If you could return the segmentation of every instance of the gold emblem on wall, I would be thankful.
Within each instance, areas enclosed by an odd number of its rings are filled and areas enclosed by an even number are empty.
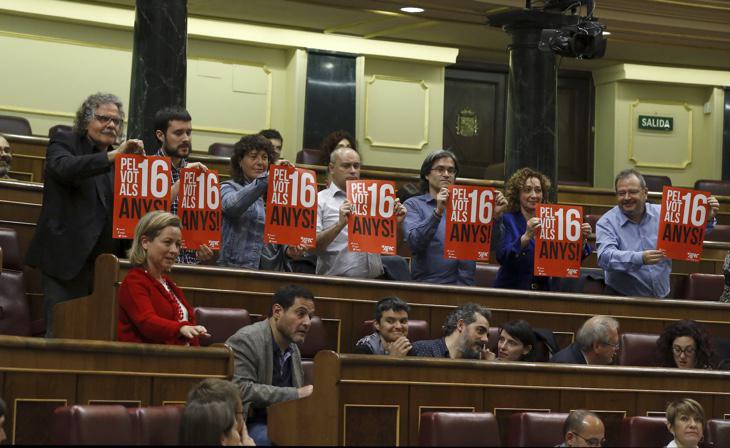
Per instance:
[[[479,130],[478,125],[478,119],[477,115],[474,111],[467,107],[459,112],[457,117],[456,130],[457,135],[464,137],[473,137],[477,135]]]

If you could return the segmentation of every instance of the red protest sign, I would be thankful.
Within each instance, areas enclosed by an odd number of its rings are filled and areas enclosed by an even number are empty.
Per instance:
[[[494,199],[496,195],[494,188],[473,186],[453,186],[448,186],[449,192],[449,198],[446,205],[446,220],[444,244],[444,258],[453,259],[485,261],[489,260],[493,221]]]
[[[119,154],[115,160],[113,238],[133,239],[135,227],[140,218],[150,211],[170,209],[171,168],[170,159],[165,157],[124,154]]]
[[[302,245],[307,248],[314,248],[316,244],[317,198],[317,188],[316,173],[311,170],[300,169],[289,166],[271,165],[269,169],[267,201],[264,234],[264,242],[269,243],[295,245]]]
[[[665,186],[663,190],[658,238],[657,239],[657,249],[662,250],[668,258],[695,262],[699,262],[703,247],[705,228],[710,212],[708,200],[711,195],[709,192],[699,191],[690,189]]]
[[[575,278],[579,277],[582,251],[582,236],[581,225],[583,221],[583,212],[582,207],[565,206],[544,204],[537,204],[536,217],[540,218],[541,226],[535,234],[534,265],[534,276],[570,277]]]
[[[220,249],[221,233],[221,219],[220,188],[218,174],[215,170],[204,171],[196,168],[182,168],[180,172],[179,180],[180,184],[177,199],[177,213],[181,220],[182,228],[183,248],[190,249],[198,249],[202,245],[206,245],[212,249]]]
[[[347,180],[347,199],[352,205],[352,211],[348,219],[348,249],[355,252],[381,253],[387,255],[395,255],[396,249],[395,184],[389,181],[371,180]]]

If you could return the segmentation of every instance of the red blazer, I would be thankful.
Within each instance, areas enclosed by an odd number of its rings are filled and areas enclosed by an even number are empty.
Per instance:
[[[191,345],[198,346],[199,342],[197,338],[190,340],[179,335],[179,329],[184,325],[195,325],[194,311],[184,298],[183,293],[167,276],[163,276],[169,287],[188,311],[189,321],[177,322],[177,304],[160,282],[154,279],[142,268],[130,269],[120,287],[118,299],[119,306],[118,315],[118,341],[178,345],[185,345],[188,341]]]

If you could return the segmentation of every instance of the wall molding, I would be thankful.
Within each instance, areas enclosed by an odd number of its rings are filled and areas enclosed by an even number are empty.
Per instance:
[[[693,162],[693,110],[692,106],[685,102],[678,102],[662,100],[638,99],[630,105],[628,129],[629,131],[629,138],[628,159],[638,167],[647,168],[672,169],[678,169],[683,170]],[[660,163],[644,161],[640,160],[635,151],[636,123],[638,116],[636,112],[637,107],[643,104],[654,104],[670,106],[681,106],[688,112],[687,123],[687,151],[685,159],[674,163]]]
[[[383,75],[372,75],[366,84],[365,100],[364,129],[365,138],[373,147],[384,147],[400,149],[411,149],[421,151],[429,142],[430,112],[430,86],[423,80]],[[424,116],[422,140],[415,144],[407,144],[391,142],[379,141],[371,135],[370,116],[370,91],[378,80],[386,81],[407,83],[419,85],[423,91],[423,97],[424,103],[423,108]]]

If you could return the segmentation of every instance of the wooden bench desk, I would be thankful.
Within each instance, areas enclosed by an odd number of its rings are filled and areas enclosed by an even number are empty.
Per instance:
[[[11,336],[0,336],[0,393],[7,405],[5,426],[11,442],[17,444],[48,444],[51,414],[56,407],[77,404],[121,404],[131,407],[178,404],[184,403],[191,387],[205,378],[231,379],[234,366],[232,351],[225,347],[211,347],[207,348],[61,339],[28,338]]]
[[[417,358],[394,359],[386,356],[347,355],[324,351],[315,356],[314,392],[309,398],[275,404],[268,408],[268,434],[274,443],[285,445],[346,445],[405,446],[418,444],[418,427],[421,413],[435,411],[492,412],[497,417],[504,444],[508,417],[515,412],[568,412],[575,409],[589,409],[598,413],[606,425],[607,446],[616,446],[621,419],[630,416],[662,415],[668,401],[681,397],[692,397],[703,405],[707,418],[727,418],[730,413],[730,394],[727,384],[730,379],[730,372],[649,368],[580,366],[543,363],[495,362]]]

